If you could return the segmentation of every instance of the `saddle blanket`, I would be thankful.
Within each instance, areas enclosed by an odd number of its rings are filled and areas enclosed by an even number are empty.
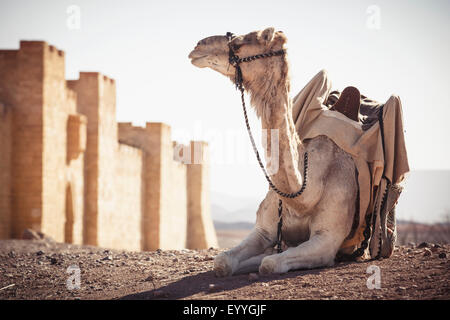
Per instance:
[[[301,91],[293,100],[293,119],[299,136],[302,141],[322,135],[326,136],[332,140],[342,149],[352,156],[358,172],[359,193],[359,213],[354,214],[358,221],[356,227],[342,245],[340,251],[351,253],[359,246],[364,238],[363,233],[366,226],[366,215],[374,212],[374,205],[377,201],[377,191],[384,187],[382,179],[387,179],[389,184],[396,186],[400,184],[409,170],[409,166],[404,137],[402,108],[400,98],[394,94],[384,103],[383,108],[376,108],[374,103],[370,104],[371,100],[365,99],[362,103],[369,101],[365,109],[361,104],[360,113],[367,119],[363,123],[355,121],[336,111],[329,110],[328,101],[331,89],[331,82],[328,77],[326,71],[320,71]],[[384,147],[379,121],[373,121],[380,109],[383,113]]]

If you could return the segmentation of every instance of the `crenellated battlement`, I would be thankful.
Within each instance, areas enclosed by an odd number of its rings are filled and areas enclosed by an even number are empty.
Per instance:
[[[52,45],[48,45],[48,47],[49,51],[53,54],[55,54],[62,58],[64,58],[65,54],[63,50],[60,50],[55,47]]]
[[[0,59],[4,58],[2,57],[9,58],[15,58],[17,56],[18,52],[18,50],[0,50]]]
[[[49,47],[46,41],[35,41],[23,40],[21,41],[20,42],[20,50],[35,49],[39,49],[43,50]]]
[[[50,45],[45,41],[20,41],[20,46],[19,51],[23,52],[27,52],[31,51],[33,52],[40,51],[44,53],[48,54],[49,57],[54,58],[64,59],[65,57],[65,53],[64,51],[59,49],[52,45]]]
[[[100,78],[101,74],[100,72],[81,71],[79,73],[79,80],[83,79],[84,78]]]
[[[103,75],[103,80],[105,83],[109,83],[108,82],[113,85],[115,85],[115,80],[105,75]]]
[[[135,126],[130,122],[116,123],[116,81],[100,72],[80,72],[78,79],[65,80],[65,52],[44,41],[21,41],[19,50],[0,50],[0,170],[0,238],[20,238],[25,228],[41,231],[58,241],[87,244],[119,249],[142,250],[194,248],[208,248],[217,244],[209,213],[207,179],[207,165],[192,165],[175,157],[178,148],[182,148],[180,154],[191,159],[191,151],[198,153],[198,147],[205,152],[203,143],[192,142],[186,146],[172,141],[170,125],[159,122],[147,122],[144,127]]]
[[[79,79],[77,80],[69,80],[72,81],[79,81],[85,79],[96,79],[100,82],[104,83],[105,84],[115,84],[115,80],[114,79],[102,74],[103,73],[98,72],[86,71],[82,71],[80,72],[79,73]]]
[[[121,133],[125,135],[131,133],[137,135],[144,136],[148,133],[147,132],[145,127],[138,126],[134,126],[131,122],[119,122],[118,124],[118,128],[119,132],[123,132]]]
[[[171,129],[170,125],[164,123],[158,122],[146,122],[146,123],[145,127],[147,131],[153,131],[157,130],[164,131],[171,133]]]

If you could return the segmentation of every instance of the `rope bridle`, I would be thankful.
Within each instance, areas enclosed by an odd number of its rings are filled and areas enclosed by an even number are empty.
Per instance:
[[[244,88],[242,72],[240,65],[242,63],[253,61],[257,59],[266,58],[277,56],[282,56],[286,53],[284,49],[242,58],[235,54],[231,44],[232,40],[236,37],[232,33],[227,32],[226,36],[228,40],[229,54],[229,64],[235,68],[235,86],[240,92],[245,122],[252,146],[259,164],[271,189],[281,197],[293,199],[301,195],[306,188],[307,180],[308,158],[307,152],[304,153],[304,165],[303,182],[301,187],[297,192],[289,193],[284,192],[278,189],[271,180],[263,164],[260,156],[250,127],[245,103],[244,94],[245,89]],[[282,243],[282,236],[281,232],[282,226],[282,201],[280,197],[278,209],[279,220],[277,228],[277,240],[276,245],[278,253],[282,253],[281,241]]]

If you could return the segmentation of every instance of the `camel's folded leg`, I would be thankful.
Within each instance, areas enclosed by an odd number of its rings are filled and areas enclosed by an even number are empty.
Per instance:
[[[255,228],[251,232],[239,245],[232,249],[220,254],[215,258],[214,265],[214,270],[217,276],[228,276],[237,272],[242,273],[246,270],[252,271],[256,271],[261,261],[264,257],[263,253],[271,254],[265,251],[273,247],[276,241],[278,216],[278,200],[277,196],[273,191],[269,191],[265,198],[261,203],[258,209]]]
[[[289,248],[285,251],[279,254],[275,254],[264,258],[259,269],[260,274],[279,273],[283,273],[290,270],[315,268],[320,267],[333,266],[336,254],[345,238],[350,232],[353,207],[350,207],[346,214],[339,214],[336,209],[332,209],[324,210],[316,215],[315,220],[312,221],[310,231],[311,235],[308,241],[304,242],[297,246]]]
[[[269,248],[265,250],[265,252],[259,255],[251,257],[249,259],[241,261],[238,266],[237,270],[233,273],[236,274],[242,274],[254,272],[258,272],[260,264],[264,258],[276,252],[276,248]]]
[[[331,237],[323,234],[318,234],[313,236],[307,241],[296,247],[292,247],[281,253],[268,256],[264,258],[260,266],[259,271],[261,274],[280,273],[284,273],[290,270],[299,269],[307,269],[319,267],[330,266],[334,264],[334,261],[338,248],[335,244],[335,240]]]
[[[223,252],[216,257],[214,263],[214,270],[217,276],[228,276],[238,272],[243,273],[246,269],[252,270],[257,269],[261,261],[267,254],[262,253],[268,248],[273,247],[274,240],[267,236],[265,232],[256,226],[249,235],[237,246],[230,250]]]

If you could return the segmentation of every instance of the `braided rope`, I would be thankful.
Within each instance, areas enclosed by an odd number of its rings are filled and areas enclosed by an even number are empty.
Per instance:
[[[226,37],[228,38],[229,54],[229,64],[235,67],[235,83],[236,87],[241,93],[241,99],[245,122],[248,134],[255,154],[258,162],[271,189],[276,192],[279,196],[287,198],[295,198],[301,195],[306,188],[308,169],[308,155],[306,151],[304,154],[304,165],[303,180],[301,188],[297,192],[289,193],[284,192],[278,189],[271,180],[260,157],[249,123],[245,101],[242,71],[240,67],[240,63],[245,62],[250,62],[262,58],[266,58],[276,56],[280,56],[285,54],[284,49],[280,50],[252,56],[240,58],[234,53],[230,43],[234,37],[233,33],[227,32]],[[282,226],[283,222],[282,215],[282,200],[279,199],[278,211],[279,219],[277,229],[276,247],[278,253],[282,253]]]
[[[287,193],[280,190],[274,185],[269,176],[263,164],[254,139],[250,126],[247,113],[244,96],[244,90],[242,86],[238,87],[241,92],[241,98],[243,109],[245,122],[251,143],[258,162],[264,174],[266,179],[268,182],[270,187],[274,191],[279,195],[286,198],[295,198],[302,194],[306,187],[307,182],[308,166],[308,154],[306,151],[304,154],[304,163],[303,182],[301,188],[297,192],[291,193]]]
[[[238,64],[244,62],[249,62],[253,61],[257,59],[270,57],[284,55],[285,53],[286,52],[282,49],[283,50],[274,51],[266,53],[254,55],[255,56],[250,56],[242,58],[238,58],[234,61]],[[237,56],[236,56],[234,57],[239,57]]]
[[[280,190],[275,186],[268,175],[260,156],[249,124],[247,112],[244,95],[244,91],[242,71],[240,67],[240,63],[253,61],[257,59],[284,55],[286,50],[282,49],[280,50],[241,58],[235,54],[231,46],[231,41],[234,37],[233,33],[227,32],[226,36],[228,40],[229,52],[229,61],[231,65],[235,67],[235,82],[236,88],[241,92],[241,99],[247,131],[255,154],[258,162],[271,189],[273,190],[279,195],[286,198],[295,198],[302,194],[306,187],[308,166],[308,155],[305,151],[304,158],[304,167],[303,182],[301,188],[297,192],[291,193],[287,193]]]
[[[293,193],[287,193],[280,190],[274,185],[269,176],[263,164],[254,139],[250,126],[247,113],[244,95],[244,88],[242,82],[242,72],[238,64],[236,70],[236,87],[240,90],[241,94],[241,99],[243,110],[245,122],[248,134],[255,154],[258,162],[271,189],[276,192],[279,196],[287,198],[294,198],[300,196],[306,188],[308,171],[308,154],[306,151],[304,154],[304,165],[303,180],[301,188],[297,192]],[[283,222],[282,213],[282,201],[283,200],[279,199],[278,209],[278,213],[279,219],[277,226],[276,247],[277,252],[280,253],[282,252],[282,226]]]
[[[374,208],[371,214],[367,214],[365,219],[366,221],[366,226],[363,232],[364,239],[363,240],[360,247],[351,254],[338,254],[336,258],[339,261],[350,261],[362,256],[369,245],[369,241],[372,235],[372,231],[375,226],[376,213],[378,210],[377,204],[375,204]],[[388,190],[391,184],[388,182],[384,191],[380,205],[380,211],[383,210],[386,204]],[[379,259],[381,255],[381,236],[378,245],[378,252],[376,257],[371,259]]]

